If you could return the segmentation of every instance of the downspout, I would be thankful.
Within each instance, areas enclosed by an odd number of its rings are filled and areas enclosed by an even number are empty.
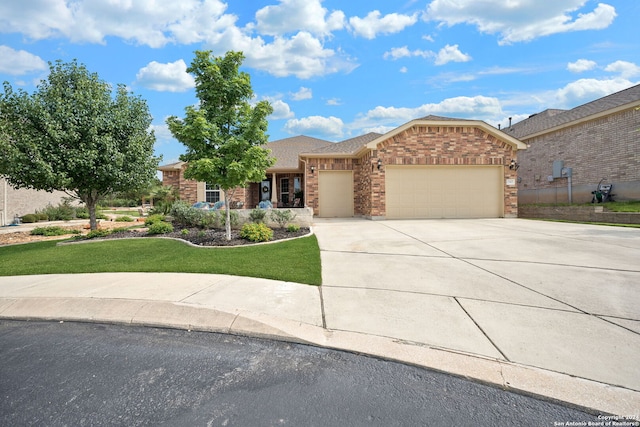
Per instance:
[[[7,186],[7,182],[6,178],[2,178],[3,180],[3,208],[2,213],[1,224],[0,225],[4,226],[8,225],[7,222],[7,214],[8,210],[7,205],[8,201]]]
[[[304,182],[303,198],[304,202],[303,206],[307,208],[307,161],[301,158],[300,159],[301,162],[304,163],[304,176],[303,174]]]

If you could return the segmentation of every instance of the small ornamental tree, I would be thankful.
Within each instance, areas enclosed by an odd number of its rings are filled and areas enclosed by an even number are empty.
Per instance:
[[[149,131],[151,116],[145,101],[129,93],[123,85],[118,85],[112,98],[112,87],[75,61],[68,63],[57,62],[50,65],[50,74],[31,95],[20,89],[16,93],[8,82],[4,82],[4,93],[0,94],[0,173],[14,187],[49,191],[60,190],[85,203],[89,211],[91,231],[97,229],[96,208],[99,199],[110,193],[147,187],[154,178],[159,159],[153,156],[154,133]]]
[[[238,70],[245,56],[240,52],[228,51],[224,57],[212,57],[211,51],[196,51],[194,59],[187,71],[195,76],[196,94],[200,101],[197,107],[187,106],[184,120],[173,116],[167,119],[168,126],[174,137],[187,147],[187,151],[180,159],[188,163],[184,178],[220,185],[226,201],[226,239],[231,240],[231,223],[229,205],[234,189],[247,186],[250,182],[258,182],[265,178],[267,169],[276,162],[270,155],[270,151],[262,147],[268,140],[266,132],[268,124],[266,117],[274,111],[268,101],[260,101],[253,105],[249,104],[253,96],[249,74]]]

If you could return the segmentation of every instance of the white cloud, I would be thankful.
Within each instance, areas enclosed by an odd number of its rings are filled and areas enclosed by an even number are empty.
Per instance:
[[[267,6],[257,11],[255,15],[257,23],[249,25],[248,28],[254,28],[263,34],[275,36],[296,32],[303,30],[318,36],[328,36],[332,31],[342,29],[345,25],[345,14],[341,11],[333,11],[327,16],[328,10],[322,7],[321,0],[280,0],[280,4]]]
[[[312,98],[312,90],[309,88],[304,87],[300,87],[300,89],[296,92],[291,94],[291,98],[295,101],[298,101]]]
[[[338,72],[350,72],[357,67],[356,63],[350,58],[338,51],[324,48],[323,43],[308,32],[300,32],[291,38],[275,37],[272,43],[267,43],[260,37],[252,38],[236,27],[229,27],[222,33],[208,40],[207,46],[217,54],[224,54],[227,50],[243,51],[246,57],[245,65],[258,69],[263,70],[277,77],[284,77],[293,75],[301,79],[307,79],[317,76],[321,76]]]
[[[437,103],[431,103],[412,108],[400,107],[387,107],[379,106],[369,111],[354,121],[353,126],[356,128],[369,129],[382,126],[390,126],[395,127],[412,120],[429,115],[439,115],[451,117],[476,119],[494,121],[499,117],[504,115],[500,102],[497,98],[481,96],[469,97],[459,97],[449,98]]]
[[[594,61],[584,59],[580,59],[572,63],[567,63],[567,70],[574,73],[581,73],[593,69],[597,66],[597,63]]]
[[[383,58],[386,59],[396,60],[405,57],[419,57],[426,58],[435,56],[435,53],[431,51],[426,51],[418,49],[412,51],[406,46],[393,48],[391,50],[384,53]]]
[[[447,45],[439,51],[436,57],[435,62],[436,65],[443,65],[449,62],[467,62],[472,59],[470,55],[463,53],[459,50],[458,45]]]
[[[399,71],[402,73],[407,73],[408,71],[407,67],[406,66],[402,66],[404,67],[401,67]]]
[[[156,138],[156,145],[163,145],[169,143],[174,138],[167,125],[164,123],[162,124],[151,124],[149,130],[153,130]]]
[[[615,7],[600,2],[596,8],[587,13],[579,12],[574,16],[587,2],[586,0],[557,0],[551,1],[529,0],[510,1],[506,3],[502,0],[458,0],[454,2],[449,0],[433,0],[429,5],[424,17],[427,20],[439,21],[450,26],[463,23],[475,25],[482,33],[500,34],[499,44],[508,44],[516,42],[529,41],[544,36],[571,31],[594,30],[607,28],[613,21],[616,16]]]
[[[183,92],[195,87],[195,82],[193,77],[186,71],[187,67],[184,61],[181,59],[171,63],[164,64],[153,61],[146,66],[140,69],[136,76],[136,83],[146,88],[158,91],[175,92]]]
[[[548,105],[556,105],[556,108],[571,108],[594,100],[628,88],[636,84],[624,78],[615,78],[613,79],[598,80],[596,79],[580,79],[569,84],[553,93],[554,102]]]
[[[36,71],[44,70],[47,68],[47,64],[40,57],[23,50],[15,50],[8,46],[0,45],[0,67],[0,73],[4,73],[14,75],[21,75]]]
[[[236,19],[233,15],[224,15],[227,5],[219,0],[155,0],[150,2],[134,1],[105,1],[82,0],[73,1],[63,0],[35,0],[28,8],[20,2],[1,2],[0,7],[0,27],[5,32],[19,32],[34,40],[56,37],[65,37],[74,42],[105,43],[105,38],[109,36],[119,37],[140,44],[156,48],[161,47],[171,42],[191,43],[203,40],[209,33],[219,31],[233,24]]]
[[[268,118],[272,120],[287,119],[293,118],[295,115],[290,109],[289,105],[285,102],[281,100],[270,100],[271,105],[273,108],[273,113]]]
[[[338,98],[331,98],[326,101],[326,105],[333,106],[337,106],[342,105],[342,103],[340,99]]]
[[[326,138],[341,138],[344,133],[344,124],[341,119],[333,116],[328,117],[316,116],[311,116],[299,119],[294,119],[287,121],[284,128],[289,134],[321,135]]]
[[[619,60],[614,62],[610,64],[605,67],[605,71],[619,73],[621,78],[626,79],[634,77],[640,75],[640,67],[633,63]]]
[[[382,17],[380,11],[374,10],[366,15],[364,18],[356,17],[350,17],[349,22],[355,35],[363,37],[367,39],[374,39],[379,34],[390,34],[397,33],[416,23],[418,18],[416,14],[410,16],[396,13],[388,14]]]

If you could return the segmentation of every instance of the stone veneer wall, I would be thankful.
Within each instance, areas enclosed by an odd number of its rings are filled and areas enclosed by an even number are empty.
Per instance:
[[[373,154],[372,162],[376,164],[379,157],[383,165],[380,172],[374,171],[371,175],[372,197],[371,206],[366,216],[377,217],[384,217],[386,212],[385,199],[385,176],[384,169],[385,165],[508,165],[511,160],[518,161],[517,153],[510,145],[476,127],[415,126],[381,143],[377,152]],[[517,180],[517,172],[505,166],[503,183],[504,187],[504,217],[516,217],[518,208],[517,187],[506,186],[506,179],[512,179]]]
[[[595,190],[600,180],[606,178],[605,182],[613,183],[613,192],[619,200],[640,199],[640,111],[632,108],[620,112],[522,141],[530,145],[519,157],[520,168],[518,172],[521,179],[519,186],[520,203],[557,203],[568,202],[567,178],[557,178],[550,182],[546,178],[552,174],[553,160],[564,160],[564,166],[572,168],[572,203],[587,203],[592,199],[591,191]]]
[[[590,206],[547,206],[521,205],[519,209],[519,218],[549,219],[588,222],[594,222],[626,224],[640,224],[640,213],[610,212],[605,211],[607,205],[596,205]]]

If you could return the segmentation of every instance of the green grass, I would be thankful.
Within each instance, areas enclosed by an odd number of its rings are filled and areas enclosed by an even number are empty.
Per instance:
[[[608,202],[601,204],[607,210],[615,212],[640,212],[640,201],[625,201],[623,202]]]
[[[110,210],[106,209],[104,210],[100,210],[99,212],[105,215],[107,214],[112,215],[126,215],[132,217],[138,217],[140,216],[138,210]]]
[[[316,237],[311,236],[273,244],[244,247],[226,248],[195,248],[175,240],[148,238],[113,240],[56,246],[57,241],[49,241],[0,247],[0,276],[47,274],[87,273],[108,272],[173,272],[223,274],[273,279],[315,285],[321,285],[320,253]]]

